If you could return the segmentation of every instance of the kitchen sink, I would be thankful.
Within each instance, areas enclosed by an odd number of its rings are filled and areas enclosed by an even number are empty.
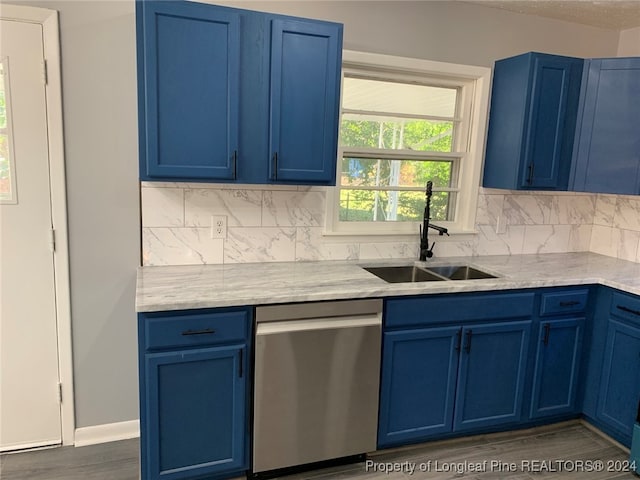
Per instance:
[[[469,266],[463,265],[448,265],[423,267],[413,266],[392,266],[370,267],[361,267],[365,270],[377,276],[383,280],[389,283],[425,282],[436,281],[447,281],[464,280],[496,278],[496,276]]]
[[[367,271],[390,283],[420,282],[437,281],[442,281],[447,279],[421,268],[414,266],[386,266],[384,267],[362,267]]]
[[[444,277],[450,280],[462,280],[479,279],[496,278],[496,276],[474,268],[469,266],[461,265],[463,266],[455,265],[446,265],[444,266],[432,266],[428,267],[428,270]]]

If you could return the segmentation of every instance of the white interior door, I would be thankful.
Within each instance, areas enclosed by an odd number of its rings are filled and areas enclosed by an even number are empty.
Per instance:
[[[2,451],[61,443],[61,415],[58,391],[58,353],[54,274],[54,260],[50,234],[52,225],[44,67],[43,29],[40,24],[1,19],[0,28],[0,60],[2,64],[2,86],[0,91],[4,91],[4,113],[0,99],[0,447]]]

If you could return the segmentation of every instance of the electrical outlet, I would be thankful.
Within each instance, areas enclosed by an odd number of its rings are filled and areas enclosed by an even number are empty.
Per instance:
[[[507,223],[506,219],[503,215],[499,215],[497,218],[496,225],[496,234],[505,234],[507,230]]]
[[[211,215],[211,238],[216,239],[227,239],[227,215],[221,215],[215,216]]]

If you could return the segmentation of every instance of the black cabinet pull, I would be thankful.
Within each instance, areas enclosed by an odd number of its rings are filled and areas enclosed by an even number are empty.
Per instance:
[[[240,351],[239,364],[239,377],[242,378],[243,376],[243,363],[244,349],[241,349]]]
[[[546,347],[548,345],[549,341],[550,331],[551,327],[549,323],[546,323],[544,326],[544,334],[543,343]]]
[[[455,350],[459,352],[461,348],[462,332],[462,328],[460,328],[456,334],[456,343]]]
[[[468,330],[465,335],[466,335],[466,344],[464,348],[464,349],[466,353],[470,353],[471,347],[472,330]]]
[[[624,306],[619,305],[618,304],[616,308],[622,311],[633,314],[639,316],[640,316],[640,311],[629,308]]]
[[[202,335],[214,334],[215,330],[208,328],[201,330],[189,330],[191,329],[182,332],[183,336]]]
[[[238,154],[237,150],[234,150],[233,157],[232,156],[233,168],[233,179],[236,180],[237,178],[237,160]]]
[[[274,152],[272,159],[272,169],[273,167],[272,174],[272,178],[273,180],[277,180],[278,160],[278,153]]]
[[[578,301],[562,301],[558,304],[562,307],[567,307],[579,305],[581,303]]]
[[[534,164],[532,163],[528,166],[528,170],[527,183],[529,185],[531,185],[533,181],[534,168]]]

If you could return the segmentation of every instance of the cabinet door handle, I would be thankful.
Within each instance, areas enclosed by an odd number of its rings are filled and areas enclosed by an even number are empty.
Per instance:
[[[616,308],[622,311],[633,314],[639,316],[640,316],[640,311],[629,308],[625,306],[617,305],[617,307]]]
[[[528,166],[528,170],[527,183],[529,185],[531,185],[533,180],[534,168],[534,164],[532,163]]]
[[[579,305],[581,303],[578,301],[562,301],[559,303],[560,307],[567,307]]]
[[[548,345],[549,341],[550,331],[551,327],[549,323],[546,323],[544,326],[544,332],[543,343],[546,347]]]
[[[244,349],[241,349],[240,351],[239,364],[239,377],[242,378],[243,376],[243,363]]]
[[[464,349],[466,353],[470,353],[471,347],[472,330],[468,330],[465,335],[466,335],[466,344],[464,348]]]
[[[205,335],[214,334],[215,330],[208,328],[201,330],[192,330],[190,329],[182,332],[183,337],[184,336],[201,335]]]
[[[237,150],[234,150],[233,156],[232,158],[233,166],[232,164],[233,172],[233,180],[236,180],[237,178],[237,160],[238,154]]]
[[[461,347],[462,333],[462,328],[460,328],[456,334],[456,343],[455,350],[458,352],[460,352]]]
[[[272,159],[272,178],[273,180],[277,180],[278,160],[278,153],[274,152]]]

